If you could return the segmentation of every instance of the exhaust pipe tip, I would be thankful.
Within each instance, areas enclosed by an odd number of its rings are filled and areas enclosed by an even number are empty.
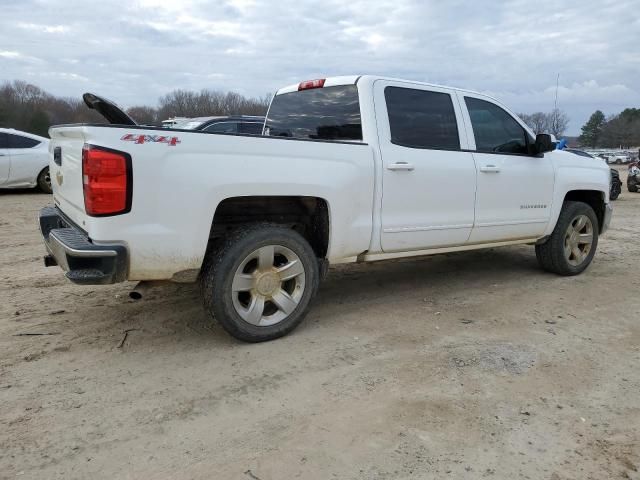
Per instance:
[[[151,289],[167,284],[169,282],[163,281],[139,281],[129,293],[129,298],[133,300],[141,300],[146,293]]]
[[[138,300],[142,299],[143,295],[139,292],[135,290],[129,292],[129,295],[130,299],[134,300]]]

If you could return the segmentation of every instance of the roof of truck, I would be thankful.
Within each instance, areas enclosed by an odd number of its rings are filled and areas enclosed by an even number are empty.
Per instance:
[[[378,80],[392,81],[431,87],[441,88],[481,95],[491,98],[493,98],[485,94],[471,90],[462,88],[449,86],[398,78],[372,75],[348,75],[342,76],[325,77],[323,87],[354,84],[365,81],[371,83]],[[277,91],[276,95],[298,91],[300,83],[296,83],[282,88]],[[306,80],[301,83],[304,83],[312,80]]]

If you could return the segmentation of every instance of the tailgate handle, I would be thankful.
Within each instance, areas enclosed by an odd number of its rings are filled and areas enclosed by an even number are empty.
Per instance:
[[[61,147],[59,146],[54,148],[54,152],[53,157],[54,163],[58,165],[59,166],[61,166],[62,162],[62,160]]]

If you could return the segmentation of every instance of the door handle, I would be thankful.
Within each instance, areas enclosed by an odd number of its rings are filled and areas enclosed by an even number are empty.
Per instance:
[[[492,164],[488,164],[480,167],[480,171],[486,173],[496,173],[500,172],[500,167]]]
[[[389,164],[386,168],[389,170],[394,171],[399,171],[403,170],[406,171],[410,171],[414,170],[414,165],[406,162],[398,162],[393,164]]]

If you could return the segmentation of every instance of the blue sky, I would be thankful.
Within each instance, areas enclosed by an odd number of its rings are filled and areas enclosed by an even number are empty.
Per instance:
[[[79,97],[85,90],[100,93],[127,107],[137,104],[156,105],[158,97],[176,88],[196,89],[213,88],[260,96],[301,80],[341,74],[378,74],[473,89],[492,94],[517,111],[529,112],[553,109],[556,75],[560,74],[559,104],[572,118],[568,133],[576,135],[590,114],[598,108],[611,115],[626,107],[640,107],[640,3],[636,0],[562,2],[543,0],[476,1],[360,0],[278,1],[258,0],[170,1],[152,0],[91,2],[74,0],[0,0],[0,81],[22,79],[40,86],[53,94]]]

